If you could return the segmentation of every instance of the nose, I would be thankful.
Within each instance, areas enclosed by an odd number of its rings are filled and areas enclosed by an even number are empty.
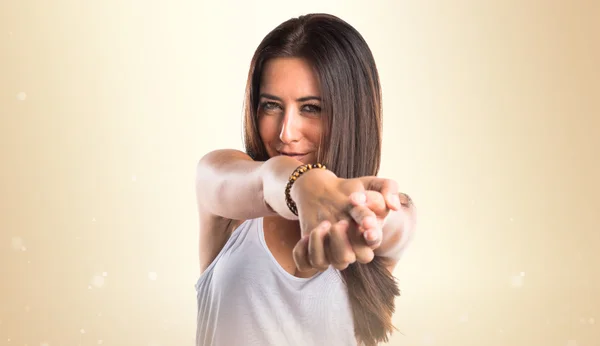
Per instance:
[[[292,107],[285,111],[281,123],[281,128],[279,138],[284,143],[290,143],[298,141],[301,139],[300,120],[295,112]]]

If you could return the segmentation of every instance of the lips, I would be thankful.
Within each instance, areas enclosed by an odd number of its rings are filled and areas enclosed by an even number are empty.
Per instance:
[[[280,154],[288,156],[302,156],[307,154],[305,153],[289,152],[280,152]]]
[[[304,153],[286,152],[280,152],[280,154],[286,156],[294,158],[298,160],[300,160],[306,156],[307,154],[308,153]]]

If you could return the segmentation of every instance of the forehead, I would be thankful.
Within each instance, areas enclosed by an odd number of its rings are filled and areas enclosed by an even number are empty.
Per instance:
[[[320,88],[317,76],[310,65],[306,60],[299,58],[275,58],[266,62],[262,72],[260,90],[262,92],[277,95],[283,97],[287,96],[291,97],[316,96],[320,96]]]

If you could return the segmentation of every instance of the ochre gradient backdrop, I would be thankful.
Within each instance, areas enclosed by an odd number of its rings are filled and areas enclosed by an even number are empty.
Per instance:
[[[215,148],[241,148],[241,112],[246,73],[253,50],[266,33],[285,19],[309,12],[329,12],[345,18],[364,35],[376,56],[384,90],[385,127],[383,176],[396,178],[417,203],[420,219],[418,234],[396,272],[402,291],[394,321],[402,333],[395,333],[391,345],[496,346],[600,346],[600,167],[600,7],[598,1],[351,1],[239,1],[16,1],[2,0],[0,10],[0,345],[57,346],[83,345],[154,346],[192,345],[195,329],[197,262],[197,223],[194,194],[195,163],[203,154]]]

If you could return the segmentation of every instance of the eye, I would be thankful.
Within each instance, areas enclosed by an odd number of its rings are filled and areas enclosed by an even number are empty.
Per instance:
[[[267,101],[265,101],[260,104],[260,108],[265,111],[273,111],[281,108],[279,104],[275,102]]]
[[[315,114],[319,114],[321,111],[321,107],[317,105],[307,104],[303,106],[302,111],[303,112],[311,113]]]

